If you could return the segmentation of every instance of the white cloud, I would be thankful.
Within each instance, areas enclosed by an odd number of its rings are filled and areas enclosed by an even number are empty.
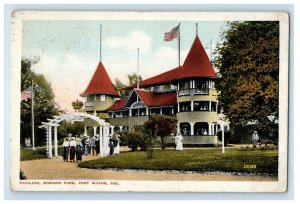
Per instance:
[[[131,51],[137,48],[141,48],[142,47],[144,52],[146,52],[150,50],[151,48],[152,40],[151,36],[144,32],[142,31],[137,30],[130,32],[129,35],[128,35],[124,37],[118,36],[111,36],[111,37],[104,40],[103,43],[103,47],[105,47],[105,49],[122,49],[126,51]]]

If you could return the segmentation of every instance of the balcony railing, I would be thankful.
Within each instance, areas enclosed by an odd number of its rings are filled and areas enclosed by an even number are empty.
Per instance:
[[[85,107],[93,107],[101,105],[101,102],[99,101],[88,101],[90,102],[85,102]]]
[[[192,88],[194,89],[187,89],[179,90],[178,92],[178,96],[193,95],[208,95],[209,93],[209,89],[207,88],[194,88],[196,89]]]

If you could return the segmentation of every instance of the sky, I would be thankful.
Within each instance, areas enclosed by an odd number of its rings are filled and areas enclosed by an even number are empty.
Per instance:
[[[44,75],[51,84],[55,95],[55,101],[61,109],[69,112],[73,112],[71,104],[74,100],[86,101],[85,99],[79,96],[86,88],[100,60],[100,25],[102,25],[101,46],[101,51],[102,61],[113,83],[117,77],[123,84],[128,84],[128,80],[127,75],[137,72],[137,47],[140,50],[139,67],[141,77],[145,79],[169,70],[178,66],[178,43],[177,38],[169,42],[164,41],[164,33],[169,31],[178,25],[179,21],[89,21],[39,20],[23,21],[22,32],[22,57],[28,58],[39,57],[40,61],[32,67],[34,71]],[[183,64],[185,58],[196,36],[196,23],[198,23],[198,35],[203,45],[207,47],[207,53],[210,57],[210,44],[212,39],[213,50],[217,43],[221,43],[222,39],[221,34],[226,25],[226,22],[217,21],[211,22],[202,21],[198,22],[192,21],[182,21],[180,24],[180,34],[181,38],[180,45],[181,64]]]

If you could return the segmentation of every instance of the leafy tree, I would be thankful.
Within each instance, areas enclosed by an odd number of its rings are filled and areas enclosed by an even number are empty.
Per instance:
[[[128,75],[129,85],[137,84],[138,79],[138,77],[140,82],[142,79],[142,77],[137,75],[136,73],[132,73],[134,74],[130,74]]]
[[[129,94],[129,91],[127,90],[122,89],[126,87],[126,85],[121,82],[117,77],[115,80],[115,85],[114,85],[117,91],[119,91],[119,95],[120,94],[122,98],[126,98]]]
[[[155,114],[150,116],[149,121],[146,122],[144,126],[147,131],[150,131],[150,135],[153,137],[155,137],[159,136],[161,141],[161,148],[164,149],[165,149],[165,142],[166,136],[170,135],[171,133],[175,133],[176,131],[177,123],[177,119],[173,117],[162,115],[157,115]]]
[[[214,64],[219,70],[220,79],[217,88],[221,93],[219,99],[223,107],[224,112],[228,117],[232,124],[245,124],[250,121],[258,121],[258,128],[261,137],[268,138],[276,142],[278,138],[278,125],[276,121],[278,118],[278,106],[279,102],[278,98],[279,70],[279,22],[268,21],[250,22],[232,22],[228,23],[228,29],[223,32],[223,42],[216,47]],[[271,121],[266,116],[273,116],[275,120]]]
[[[21,91],[28,89],[33,83],[34,101],[35,135],[35,142],[36,146],[44,144],[45,140],[45,130],[38,128],[43,121],[47,121],[47,118],[51,118],[59,112],[58,108],[55,106],[54,99],[54,94],[50,83],[46,80],[44,76],[40,74],[37,74],[31,70],[32,65],[39,62],[37,58],[32,59],[21,59]],[[25,138],[31,138],[32,133],[31,128],[31,100],[24,101],[24,99],[21,103],[21,125],[20,123],[21,129],[20,144],[25,145]]]
[[[78,135],[78,136],[83,134],[84,132],[84,123],[82,122],[76,121],[72,122],[66,121],[62,121],[61,123],[60,121],[60,126],[58,128],[58,139],[62,145],[63,139],[63,138],[68,137],[68,134],[72,133],[72,136]]]
[[[83,105],[84,105],[82,101],[77,100],[72,102],[72,106],[75,111],[80,111],[78,110],[82,109]]]

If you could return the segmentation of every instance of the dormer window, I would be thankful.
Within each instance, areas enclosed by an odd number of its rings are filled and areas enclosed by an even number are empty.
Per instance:
[[[100,95],[100,101],[103,102],[105,101],[105,95]]]

